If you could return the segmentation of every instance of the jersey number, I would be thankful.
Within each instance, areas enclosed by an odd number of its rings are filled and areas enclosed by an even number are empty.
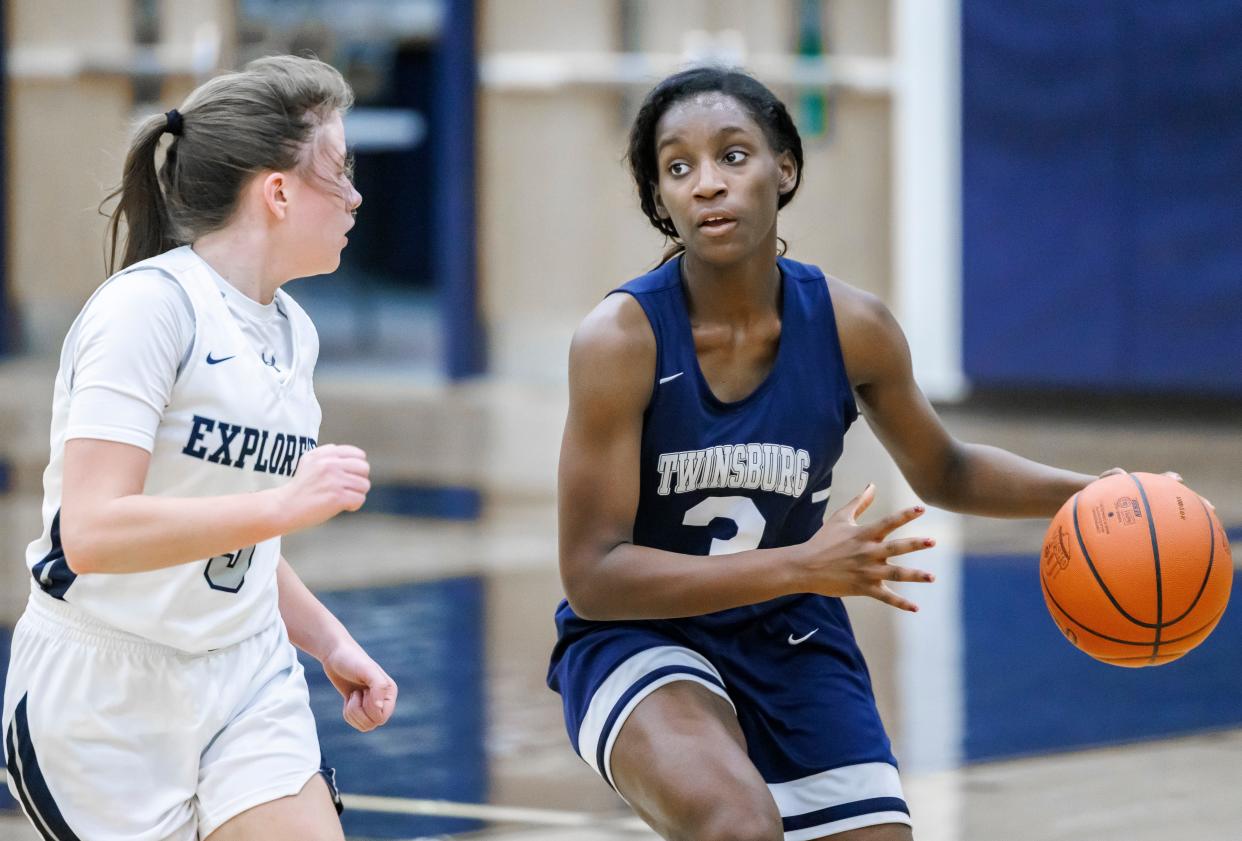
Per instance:
[[[717,519],[728,519],[736,525],[737,531],[733,537],[726,540],[712,538],[709,555],[724,555],[758,548],[762,540],[766,521],[751,498],[740,496],[717,496],[707,498],[687,511],[683,520],[683,525],[705,527]]]
[[[213,557],[208,562],[204,573],[208,584],[213,589],[233,593],[237,593],[244,584],[245,575],[250,567],[256,547],[252,546],[231,553]]]

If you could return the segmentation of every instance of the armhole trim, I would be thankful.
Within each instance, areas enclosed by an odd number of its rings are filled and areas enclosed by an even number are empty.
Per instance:
[[[847,429],[860,416],[860,412],[850,376],[844,357],[844,353],[837,318],[837,313],[831,289],[831,279],[825,273],[821,273],[823,280],[822,286],[826,298],[831,334],[832,353],[838,363],[842,378],[841,390],[844,398],[844,403],[847,413],[845,424]]]
[[[653,335],[656,346],[656,359],[647,403],[644,409],[644,419],[648,415],[656,399],[658,380],[663,369],[664,353],[663,344],[660,339],[660,332],[657,325],[655,316],[648,307],[646,302],[640,294],[624,287],[618,287],[610,292],[606,297],[616,294],[626,294],[635,300],[643,311]]]

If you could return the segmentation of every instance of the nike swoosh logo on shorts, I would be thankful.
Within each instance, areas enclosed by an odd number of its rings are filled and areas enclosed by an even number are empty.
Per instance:
[[[222,362],[227,361],[235,357],[234,355],[218,358],[213,358],[211,352],[207,354],[206,360],[207,364],[212,365],[218,364]]]
[[[661,385],[674,380],[683,375],[684,371],[659,379],[659,383]]]
[[[807,640],[816,633],[820,629],[816,628],[799,638],[795,638],[793,634],[790,634],[787,641],[791,645],[798,645]]]

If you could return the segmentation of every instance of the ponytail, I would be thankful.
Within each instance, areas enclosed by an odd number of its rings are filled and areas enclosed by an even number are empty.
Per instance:
[[[108,273],[112,274],[135,263],[164,252],[178,245],[172,235],[166,204],[157,173],[155,158],[159,142],[166,129],[167,121],[163,115],[150,117],[142,123],[126,157],[121,184],[105,198],[104,203],[117,199],[108,226],[107,241],[110,247],[107,261]],[[117,255],[121,234],[122,217],[125,225],[125,246],[123,256],[118,266]],[[176,137],[165,158],[173,156],[176,143]]]

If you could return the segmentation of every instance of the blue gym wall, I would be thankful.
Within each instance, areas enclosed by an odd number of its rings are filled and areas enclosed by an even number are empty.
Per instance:
[[[1112,392],[1242,394],[1242,74],[1242,3],[1231,0],[962,0],[962,86],[964,370],[976,387],[1067,387]]]

